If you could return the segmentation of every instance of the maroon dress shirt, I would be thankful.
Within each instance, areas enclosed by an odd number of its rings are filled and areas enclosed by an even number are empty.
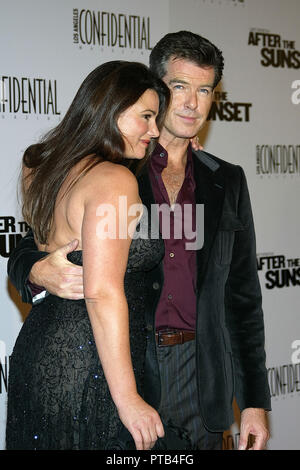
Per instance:
[[[162,171],[167,166],[168,154],[164,148],[158,144],[149,161],[149,175],[156,204],[160,207],[164,204],[169,206],[169,211],[159,211],[160,230],[165,244],[165,256],[163,261],[164,277],[164,283],[156,312],[156,330],[173,328],[185,330],[195,330],[196,318],[196,295],[195,291],[196,281],[196,250],[186,250],[186,243],[193,241],[192,235],[195,231],[196,224],[195,215],[195,185],[193,169],[192,151],[190,145],[188,148],[185,178],[178,194],[174,210],[170,210],[168,194],[162,179]],[[167,229],[170,224],[170,237]]]

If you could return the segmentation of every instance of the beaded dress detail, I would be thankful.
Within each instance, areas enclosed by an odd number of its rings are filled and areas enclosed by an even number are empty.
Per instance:
[[[122,427],[116,408],[112,400],[99,358],[84,300],[73,301],[60,298],[49,294],[41,303],[34,305],[23,325],[15,345],[10,363],[6,444],[7,450],[20,449],[68,450],[83,449],[107,449],[108,443],[117,436]],[[146,335],[144,313],[145,296],[152,294],[146,290],[145,273],[155,268],[164,256],[164,245],[162,239],[151,239],[149,229],[147,238],[135,238],[131,243],[125,281],[125,291],[129,309],[130,339],[132,361],[139,393],[143,396],[143,374],[146,343]],[[68,259],[78,265],[82,265],[82,251],[76,251],[68,254]]]

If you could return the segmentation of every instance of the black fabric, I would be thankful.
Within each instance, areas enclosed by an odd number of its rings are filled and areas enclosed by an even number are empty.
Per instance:
[[[212,432],[222,432],[228,429],[234,420],[232,404],[234,396],[241,410],[250,407],[271,410],[271,401],[267,375],[264,341],[264,327],[261,292],[257,271],[255,234],[250,200],[245,176],[241,167],[231,164],[205,152],[193,152],[196,188],[195,192],[196,204],[204,204],[204,247],[197,252],[197,278],[196,293],[197,297],[196,352],[196,375],[200,413],[206,429]],[[146,317],[149,336],[146,355],[145,374],[145,388],[146,400],[157,409],[160,403],[161,383],[155,344],[155,313],[162,289],[164,276],[162,265],[147,274],[147,283],[150,294],[147,298]],[[147,207],[155,203],[147,171],[145,169],[139,179],[139,189],[142,201]]]
[[[34,236],[31,228],[24,237],[20,241],[9,257],[7,268],[7,272],[10,280],[17,289],[24,303],[32,303],[32,297],[30,289],[27,284],[27,280],[32,267],[36,262],[45,257],[48,253],[38,251],[34,240]]]
[[[222,432],[211,432],[205,428],[201,416],[198,400],[197,382],[196,377],[195,350],[196,342],[193,340],[183,344],[161,347],[157,346],[157,355],[159,367],[162,393],[158,411],[162,421],[171,420],[174,426],[182,430],[185,430],[190,440],[192,449],[199,450],[222,450]],[[201,386],[205,389],[205,383]]]
[[[66,450],[85,449],[106,449],[109,441],[117,436],[122,427],[116,408],[111,398],[106,380],[99,360],[89,319],[84,300],[72,301],[50,295],[41,303],[34,305],[21,330],[16,342],[11,359],[8,392],[8,406],[6,444],[8,450],[25,449],[49,450],[60,449]],[[145,322],[144,318],[145,272],[152,269],[161,261],[164,251],[163,240],[137,239],[131,243],[127,269],[125,277],[125,291],[128,303],[130,322],[130,342],[133,366],[139,393],[143,395],[144,364],[146,344]],[[82,265],[82,251],[75,251],[68,255],[69,260],[77,264]]]
[[[188,433],[180,428],[175,426],[171,423],[165,424],[167,423],[163,422],[165,436],[162,438],[158,438],[154,446],[151,450],[193,450],[192,445]],[[134,450],[136,449],[134,441],[131,435],[125,427],[123,426],[119,434],[116,439],[112,439],[108,444],[107,449],[114,450]]]

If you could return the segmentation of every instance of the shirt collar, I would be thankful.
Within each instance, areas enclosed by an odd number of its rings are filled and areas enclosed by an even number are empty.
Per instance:
[[[162,173],[163,169],[167,167],[168,159],[168,153],[161,144],[158,143],[155,148],[149,160],[149,167],[152,172],[157,175]],[[193,165],[192,148],[190,143],[187,150],[187,161],[185,173],[185,179],[191,182],[194,190],[195,187],[194,174],[193,169]]]
[[[150,169],[156,174],[160,174],[167,165],[168,161],[168,153],[158,142],[155,148],[150,157],[149,162]]]

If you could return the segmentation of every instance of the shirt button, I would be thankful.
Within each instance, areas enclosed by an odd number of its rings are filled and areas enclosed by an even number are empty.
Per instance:
[[[154,282],[152,286],[154,290],[158,290],[160,286],[158,282]]]
[[[169,254],[170,258],[174,258],[175,254],[172,252]]]
[[[163,151],[161,154],[160,152],[160,157],[164,157],[165,155],[165,153]]]
[[[172,294],[168,294],[168,299],[171,300],[172,300],[173,297]]]

